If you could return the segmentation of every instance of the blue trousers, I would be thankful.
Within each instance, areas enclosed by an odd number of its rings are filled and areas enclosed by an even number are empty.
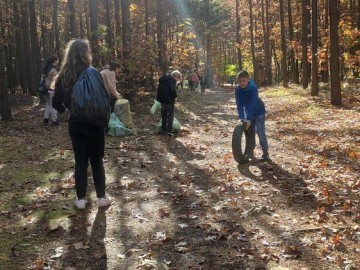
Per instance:
[[[263,153],[267,153],[269,148],[267,139],[265,131],[265,114],[259,116],[257,116],[252,120],[252,124],[254,131],[254,135],[255,137],[255,132],[257,133],[259,140],[260,145],[262,149]]]

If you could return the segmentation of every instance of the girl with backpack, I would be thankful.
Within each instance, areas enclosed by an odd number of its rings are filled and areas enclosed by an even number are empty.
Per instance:
[[[43,73],[41,79],[41,81],[45,80],[44,81],[47,91],[43,96],[45,100],[46,104],[45,105],[45,110],[43,123],[46,124],[49,122],[49,117],[51,117],[52,123],[54,125],[59,125],[59,122],[57,120],[57,112],[52,106],[52,99],[54,95],[54,90],[53,83],[55,78],[57,74],[57,70],[56,67],[58,66],[59,60],[57,56],[52,56],[47,59],[47,60],[46,64],[43,69]]]
[[[110,113],[110,97],[104,85],[100,74],[95,68],[91,67],[92,57],[88,40],[80,39],[75,39],[68,43],[65,51],[64,62],[60,70],[55,83],[55,94],[52,104],[55,109],[61,113],[69,109],[68,131],[70,136],[75,157],[75,185],[77,197],[74,205],[79,209],[85,209],[87,202],[86,194],[87,184],[87,171],[89,159],[91,165],[98,207],[105,207],[110,205],[113,201],[105,194],[105,172],[103,164],[103,160],[105,143],[105,127],[107,126]]]

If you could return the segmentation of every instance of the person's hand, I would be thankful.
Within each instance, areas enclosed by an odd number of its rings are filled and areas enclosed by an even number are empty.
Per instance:
[[[251,123],[251,121],[247,119],[246,120],[245,118],[244,123],[246,123],[246,130],[250,127]]]

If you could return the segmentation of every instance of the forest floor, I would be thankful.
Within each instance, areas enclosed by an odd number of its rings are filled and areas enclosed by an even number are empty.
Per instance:
[[[180,92],[175,115],[182,125],[182,131],[173,138],[156,134],[155,127],[161,116],[148,113],[153,101],[150,96],[142,96],[132,106],[136,135],[123,138],[107,137],[105,160],[108,193],[116,201],[107,209],[98,209],[90,174],[88,193],[90,203],[85,211],[76,210],[73,204],[75,197],[73,173],[74,167],[73,155],[65,121],[58,127],[42,124],[43,105],[27,96],[16,96],[13,110],[14,120],[0,125],[0,270],[47,269],[82,270],[179,269],[250,269],[303,269],[360,269],[360,102],[359,95],[344,90],[344,106],[336,107],[329,104],[328,90],[321,90],[321,97],[311,97],[308,91],[293,86],[289,88],[276,87],[261,89],[260,94],[267,106],[268,114],[266,122],[271,161],[265,163],[255,160],[245,165],[238,165],[233,159],[231,149],[232,132],[237,120],[233,88],[206,89],[206,93],[190,93],[185,90]],[[255,155],[259,158],[262,152],[257,145]]]

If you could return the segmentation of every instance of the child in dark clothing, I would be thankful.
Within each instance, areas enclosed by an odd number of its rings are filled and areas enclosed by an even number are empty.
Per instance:
[[[157,100],[161,103],[161,107],[162,125],[161,132],[168,135],[173,136],[172,129],[173,122],[174,116],[174,106],[175,100],[177,96],[176,89],[176,82],[182,81],[182,75],[177,69],[170,74],[163,75],[159,79],[159,83],[157,91]]]
[[[238,113],[240,120],[246,122],[247,128],[252,128],[252,136],[255,136],[255,130],[258,135],[259,140],[263,153],[260,161],[265,161],[269,160],[268,148],[268,143],[265,131],[265,112],[266,114],[265,106],[263,102],[258,95],[258,91],[257,87],[252,80],[249,79],[249,75],[247,71],[243,70],[237,74],[238,85],[235,89],[235,95]],[[251,159],[253,156],[253,148],[250,153],[246,153]],[[255,141],[255,137],[253,138]]]

